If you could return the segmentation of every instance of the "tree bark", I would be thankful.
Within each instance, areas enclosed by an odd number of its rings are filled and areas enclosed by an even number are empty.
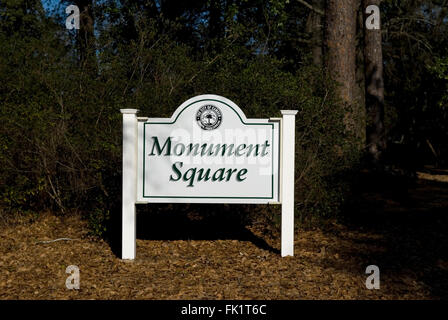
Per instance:
[[[323,0],[312,0],[312,7],[316,9],[311,11],[308,17],[307,24],[307,32],[311,34],[311,46],[313,61],[314,64],[321,67],[323,63],[323,33],[322,22],[323,18],[322,14],[314,10],[323,11]]]
[[[386,149],[386,140],[384,124],[384,92],[383,67],[381,25],[379,29],[368,29],[364,27],[364,50],[365,72],[365,93],[367,117],[366,135],[367,141],[367,148],[371,159],[375,162],[380,161],[382,152]],[[370,5],[376,5],[379,7],[381,0],[363,0],[364,23],[368,15],[364,10]]]
[[[80,28],[78,31],[77,40],[77,44],[79,52],[79,57],[80,65],[84,67],[88,66],[92,68],[92,72],[95,72],[97,69],[97,64],[95,52],[96,51],[95,46],[94,25],[93,4],[93,0],[75,0],[74,3],[78,6],[80,13]]]
[[[361,125],[364,113],[358,102],[356,91],[356,15],[359,4],[359,0],[328,0],[326,12],[326,36],[327,58],[327,68],[331,76],[339,85],[337,89],[337,94],[344,105],[348,108],[344,120],[346,128],[349,134],[359,141],[362,138],[364,129]]]

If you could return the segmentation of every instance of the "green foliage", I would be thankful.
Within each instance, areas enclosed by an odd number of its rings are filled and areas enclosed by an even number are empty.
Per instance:
[[[433,65],[428,65],[428,68],[431,73],[435,75],[438,79],[443,81],[445,85],[445,89],[444,93],[440,98],[440,100],[437,105],[443,109],[448,109],[448,57],[443,57],[445,58],[436,58]]]
[[[445,2],[439,0],[427,1],[402,1],[388,0],[381,3],[383,38],[383,45],[385,92],[385,107],[388,136],[391,141],[397,141],[408,146],[415,154],[413,161],[427,164],[433,162],[434,156],[425,140],[429,140],[439,155],[439,160],[448,159],[448,113],[445,107],[446,103],[447,82],[444,78],[448,44],[448,28],[447,17],[448,9]]]
[[[210,26],[205,19],[199,19],[197,14],[207,12],[201,1],[181,9],[168,2],[158,14],[142,0],[125,7],[126,2],[107,1],[96,8],[105,8],[104,15],[97,13],[96,47],[94,56],[81,60],[75,34],[66,30],[56,17],[42,15],[39,1],[26,10],[12,10],[12,2],[23,5],[23,1],[8,1],[0,4],[0,42],[2,46],[0,53],[0,171],[0,206],[10,211],[39,210],[49,209],[61,213],[78,210],[84,213],[94,235],[100,235],[110,230],[107,226],[112,216],[120,213],[121,187],[121,108],[138,108],[144,116],[167,117],[185,100],[197,94],[213,93],[228,97],[237,103],[249,117],[263,117],[280,116],[280,109],[298,109],[297,123],[296,188],[297,211],[302,221],[314,217],[327,217],[337,213],[345,196],[347,185],[343,178],[358,158],[357,148],[347,142],[343,124],[344,111],[333,95],[333,85],[319,68],[313,67],[301,50],[286,55],[287,49],[275,43],[289,41],[296,35],[287,31],[292,22],[289,10],[305,13],[291,2],[275,1],[259,1],[260,7],[255,7],[246,1],[240,1],[220,9],[225,19],[216,22],[216,36],[211,35]],[[10,21],[18,21],[12,29]]]
[[[90,233],[94,236],[101,236],[105,234],[107,230],[107,225],[110,218],[110,214],[109,210],[104,210],[97,208],[88,213],[88,223],[90,231]]]

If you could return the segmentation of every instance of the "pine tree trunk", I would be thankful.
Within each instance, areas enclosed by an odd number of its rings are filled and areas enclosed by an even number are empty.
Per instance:
[[[307,22],[307,32],[311,34],[311,47],[313,62],[316,66],[322,66],[323,62],[323,30],[322,26],[323,22],[323,16],[319,13],[311,9]],[[313,0],[312,3],[313,8],[323,11],[323,0]]]
[[[79,52],[79,59],[81,67],[88,67],[94,74],[97,69],[94,29],[93,2],[92,0],[75,0],[75,4],[78,6],[80,13],[80,28],[78,31],[77,40],[77,44]]]
[[[326,34],[327,60],[327,68],[331,76],[339,85],[337,93],[341,101],[347,108],[346,116],[344,120],[346,128],[349,134],[359,143],[363,136],[364,129],[362,125],[364,116],[364,112],[359,104],[356,86],[356,27],[357,9],[359,6],[359,0],[328,0],[326,11]]]
[[[381,30],[371,29],[364,28],[364,41],[365,45],[364,49],[366,98],[367,122],[366,134],[367,136],[367,148],[372,160],[377,163],[380,160],[382,151],[386,148],[386,141],[384,123],[384,91],[383,70],[382,43]],[[368,16],[364,11],[368,5],[376,5],[379,7],[381,0],[363,0],[364,22]]]

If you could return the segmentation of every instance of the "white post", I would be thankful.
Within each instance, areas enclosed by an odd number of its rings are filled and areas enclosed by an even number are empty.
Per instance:
[[[135,109],[122,109],[120,110],[123,115],[123,152],[122,175],[122,259],[135,259],[136,251],[136,209],[135,204],[136,200],[137,166],[137,120],[136,113],[139,111]]]
[[[281,230],[281,257],[294,256],[294,174],[295,140],[295,116],[298,111],[296,110],[281,110],[282,116],[281,128],[282,142],[281,167],[281,173],[282,177],[281,182],[281,201],[282,205]]]

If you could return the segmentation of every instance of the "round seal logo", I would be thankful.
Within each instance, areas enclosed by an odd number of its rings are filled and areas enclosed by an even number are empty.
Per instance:
[[[222,114],[221,112],[216,106],[212,105],[205,105],[200,108],[199,109],[196,114],[196,120],[199,126],[204,130],[213,130],[219,127],[222,121]]]

